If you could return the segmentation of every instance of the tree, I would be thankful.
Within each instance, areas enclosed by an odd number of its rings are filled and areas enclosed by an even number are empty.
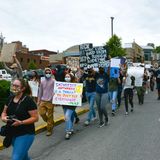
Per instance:
[[[160,46],[156,46],[156,49],[154,50],[155,52],[160,54]]]
[[[125,51],[122,47],[121,40],[122,39],[117,36],[118,35],[113,35],[109,40],[108,43],[107,41],[105,47],[108,49],[109,55],[112,59],[112,57],[118,57],[116,56],[121,57],[127,55],[125,53]]]
[[[28,65],[28,69],[31,70],[37,69],[37,65],[33,62],[35,61],[30,61],[30,63]]]

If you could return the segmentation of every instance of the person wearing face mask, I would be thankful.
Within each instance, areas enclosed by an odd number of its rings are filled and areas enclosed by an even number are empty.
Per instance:
[[[3,143],[5,147],[10,147],[8,146],[12,144],[13,148],[12,155],[12,160],[29,160],[28,151],[30,148],[34,140],[35,134],[35,127],[34,123],[38,121],[38,115],[37,106],[30,96],[31,94],[31,90],[27,82],[23,79],[15,79],[12,84],[11,86],[11,90],[13,94],[13,96],[8,99],[4,107],[4,109],[1,115],[1,117],[2,121],[6,123],[8,128],[8,131],[6,136],[4,139]]]
[[[63,107],[65,120],[65,138],[66,140],[70,139],[71,135],[72,135],[74,130],[73,131],[73,126],[75,115],[74,117],[76,106],[65,105],[61,106]],[[74,83],[76,82],[75,78],[72,74],[68,73],[65,75],[64,81],[65,79],[65,82]]]
[[[22,69],[21,65],[20,64],[20,63],[16,57],[16,55],[13,55],[13,59],[15,63],[13,63],[9,68],[6,64],[6,63],[3,62],[3,64],[2,62],[3,66],[10,75],[11,73],[12,79],[12,81],[17,78],[23,78]]]
[[[54,81],[55,81],[51,76],[51,69],[49,68],[45,68],[45,78],[40,84],[38,96],[38,100],[37,103],[39,107],[39,113],[42,118],[47,124],[47,131],[46,136],[48,136],[52,135],[54,124],[54,114],[53,116],[54,109],[54,105],[52,103],[53,94],[54,86]]]

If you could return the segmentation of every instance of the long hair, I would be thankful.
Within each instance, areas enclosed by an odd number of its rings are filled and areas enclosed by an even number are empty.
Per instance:
[[[25,95],[32,96],[32,92],[27,80],[22,78],[18,78],[17,80],[19,80],[23,88],[24,87],[25,88],[23,92]]]

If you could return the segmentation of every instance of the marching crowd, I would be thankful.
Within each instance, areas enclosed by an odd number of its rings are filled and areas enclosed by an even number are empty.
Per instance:
[[[118,77],[110,77],[110,68],[107,69],[102,67],[99,67],[98,71],[94,71],[93,67],[86,70],[81,69],[77,69],[77,71],[72,71],[69,67],[62,70],[60,65],[57,66],[56,70],[52,70],[50,67],[44,69],[45,74],[45,78],[41,81],[40,79],[35,71],[32,72],[32,76],[30,80],[35,81],[35,83],[38,83],[39,87],[38,97],[32,97],[31,89],[27,80],[23,79],[23,78],[19,71],[18,65],[14,65],[11,71],[13,78],[11,85],[11,95],[5,105],[1,117],[2,121],[6,123],[7,129],[5,136],[4,142],[3,142],[6,147],[12,144],[13,148],[12,156],[12,160],[29,160],[28,151],[32,144],[34,140],[35,134],[35,128],[34,123],[38,121],[38,116],[39,114],[47,124],[47,131],[46,135],[48,136],[52,135],[53,131],[54,123],[54,105],[52,102],[54,86],[55,81],[58,81],[72,83],[83,83],[83,93],[82,97],[83,101],[87,99],[89,106],[89,111],[85,121],[84,125],[88,126],[94,120],[98,118],[99,122],[99,127],[103,127],[109,123],[108,113],[107,110],[107,106],[111,106],[112,112],[112,116],[116,116],[116,111],[121,105],[122,93],[124,93],[123,98],[124,96],[125,115],[127,116],[129,112],[134,112],[134,105],[133,98],[135,91],[137,94],[139,103],[141,106],[144,102],[144,95],[148,93],[149,90],[152,91],[154,90],[154,85],[156,82],[156,88],[158,92],[158,96],[157,99],[160,100],[160,66],[156,68],[152,68],[151,70],[144,69],[142,85],[137,87],[135,85],[135,75],[129,75],[126,68],[120,68],[119,71]],[[74,132],[74,122],[78,123],[79,119],[76,113],[76,106],[66,105],[62,105],[64,113],[65,121],[65,139],[69,139]],[[95,103],[96,103],[98,113],[98,117],[96,114],[95,107]],[[1,129],[1,136],[2,134],[2,127]]]

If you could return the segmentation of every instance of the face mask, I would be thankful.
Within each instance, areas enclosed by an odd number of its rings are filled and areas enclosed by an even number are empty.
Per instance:
[[[70,82],[71,80],[71,78],[65,78],[66,83],[67,82]]]
[[[51,78],[51,74],[45,74],[46,79],[47,78]]]
[[[19,89],[15,89],[11,88],[10,91],[11,91],[14,96],[15,94],[15,96],[20,94],[21,90]]]

